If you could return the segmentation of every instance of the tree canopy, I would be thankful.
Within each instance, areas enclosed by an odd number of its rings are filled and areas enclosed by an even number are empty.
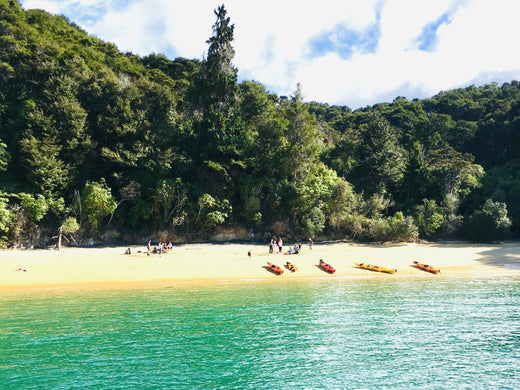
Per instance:
[[[304,86],[296,85],[292,97],[276,96],[255,80],[238,81],[238,69],[233,65],[235,29],[224,5],[214,10],[215,20],[204,60],[169,58],[156,52],[144,57],[118,51],[116,46],[91,36],[68,19],[38,10],[24,10],[17,0],[0,0],[0,245],[49,245],[58,231],[75,236],[79,242],[92,237],[100,241],[109,236],[128,243],[160,235],[185,239],[208,239],[220,228],[247,231],[266,239],[278,234],[294,239],[414,240],[418,238],[461,238],[485,241],[519,237],[520,229],[520,82],[458,88],[423,100],[402,98],[353,111],[347,107],[305,101]]]

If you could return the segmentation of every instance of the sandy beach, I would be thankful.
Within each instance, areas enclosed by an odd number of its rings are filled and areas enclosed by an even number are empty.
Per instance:
[[[315,243],[312,250],[305,244],[300,255],[269,254],[268,245],[248,244],[188,244],[176,246],[168,253],[147,255],[145,246],[132,246],[130,255],[124,255],[126,247],[82,248],[67,247],[60,250],[0,250],[0,290],[7,291],[16,289],[50,287],[122,285],[126,286],[151,285],[185,282],[260,280],[285,280],[307,278],[367,277],[380,278],[394,278],[415,276],[432,277],[455,275],[520,275],[520,243],[507,243],[495,245],[474,245],[465,243],[447,244],[407,244],[367,245],[344,243],[323,244]],[[353,262],[364,262],[397,269],[396,274],[385,274],[356,268]],[[439,275],[430,274],[411,266],[414,260],[442,269]],[[332,275],[325,272],[318,266],[319,259],[323,259],[335,267],[336,273]],[[276,275],[267,268],[268,260],[284,269],[283,275]],[[294,263],[299,269],[294,273],[284,268],[287,261]],[[284,253],[290,247],[284,246]],[[251,259],[247,256],[251,250]]]

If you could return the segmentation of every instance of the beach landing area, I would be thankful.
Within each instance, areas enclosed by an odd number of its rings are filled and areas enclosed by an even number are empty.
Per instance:
[[[146,246],[131,246],[131,254],[125,254],[126,247],[82,248],[67,247],[60,250],[0,250],[0,290],[42,287],[125,285],[134,287],[140,284],[161,284],[196,281],[283,280],[307,278],[367,277],[390,278],[415,276],[432,277],[455,275],[481,276],[510,274],[520,276],[520,243],[508,243],[493,245],[459,243],[441,244],[397,244],[365,245],[345,243],[320,244],[316,242],[311,250],[306,244],[302,248],[302,253],[297,255],[269,254],[268,245],[250,244],[187,244],[176,246],[169,252],[161,254],[147,254]],[[394,274],[384,274],[355,267],[354,262],[372,264],[399,270]],[[414,260],[442,269],[439,275],[430,274],[413,266]],[[335,267],[336,273],[328,274],[318,266],[320,258]],[[285,272],[281,275],[273,274],[267,267],[267,261],[280,266]],[[299,268],[296,272],[291,272],[284,266],[288,260]],[[283,253],[290,248],[284,246]]]

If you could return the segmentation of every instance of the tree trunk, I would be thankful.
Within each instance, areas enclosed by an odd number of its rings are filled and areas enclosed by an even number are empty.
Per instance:
[[[58,234],[58,237],[57,248],[59,252],[61,248],[62,230],[61,226],[60,226]]]

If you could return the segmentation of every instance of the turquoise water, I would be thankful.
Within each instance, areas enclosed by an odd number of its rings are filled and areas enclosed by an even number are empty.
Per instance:
[[[512,277],[488,278],[448,278],[433,276],[416,278],[366,278],[208,284],[181,284],[173,286],[136,289],[77,290],[67,289],[1,293],[0,300],[0,388],[5,389],[406,389],[518,389],[520,385],[520,279]]]

